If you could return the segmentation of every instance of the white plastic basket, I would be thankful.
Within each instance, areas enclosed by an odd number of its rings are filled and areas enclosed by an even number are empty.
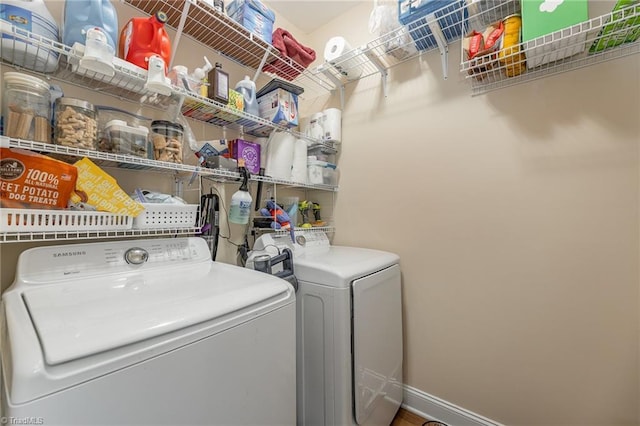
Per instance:
[[[198,208],[197,204],[180,205],[168,204],[143,203],[145,210],[138,216],[134,218],[133,225],[134,229],[176,228],[196,227],[196,217]]]
[[[1,208],[0,213],[0,232],[23,232],[90,231],[128,230],[132,228],[133,219],[125,215],[118,215],[106,212],[59,210],[29,209],[23,209]]]

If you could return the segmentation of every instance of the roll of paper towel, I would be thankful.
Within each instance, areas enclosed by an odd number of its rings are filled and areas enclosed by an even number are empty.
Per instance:
[[[325,60],[332,65],[344,76],[350,80],[356,79],[360,77],[363,71],[361,59],[358,58],[360,51],[357,49],[353,49],[343,37],[337,36],[332,38],[325,44],[324,56]]]
[[[291,172],[291,181],[299,183],[306,183],[307,179],[307,144],[306,140],[302,139],[296,139],[294,147],[293,162]]]
[[[327,141],[332,141],[336,143],[341,143],[341,110],[337,108],[330,108],[323,111],[323,119],[322,123],[323,129],[323,139]]]
[[[291,179],[291,172],[293,160],[294,149],[296,138],[291,134],[286,132],[275,131],[271,135],[267,144],[267,150],[265,170],[265,175],[278,179],[287,180]]]

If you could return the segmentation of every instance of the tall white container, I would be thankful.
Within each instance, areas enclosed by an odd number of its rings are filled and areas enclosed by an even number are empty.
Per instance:
[[[0,10],[0,19],[13,26],[19,35],[26,31],[53,41],[59,41],[59,28],[55,20],[42,0],[2,0]],[[3,59],[7,61],[31,70],[48,73],[56,70],[58,63],[58,54],[48,49],[15,38],[11,35],[3,33],[0,51]]]

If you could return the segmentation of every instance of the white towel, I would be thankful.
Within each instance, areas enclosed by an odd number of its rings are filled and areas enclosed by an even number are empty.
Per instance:
[[[299,183],[307,183],[307,144],[306,140],[302,139],[296,139],[294,147],[293,162],[291,174],[291,181]]]

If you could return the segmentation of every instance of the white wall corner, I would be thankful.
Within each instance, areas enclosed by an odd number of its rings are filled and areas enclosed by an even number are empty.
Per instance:
[[[500,423],[489,419],[422,391],[407,385],[404,385],[402,409],[403,408],[424,418],[441,422],[451,426],[505,426]]]

